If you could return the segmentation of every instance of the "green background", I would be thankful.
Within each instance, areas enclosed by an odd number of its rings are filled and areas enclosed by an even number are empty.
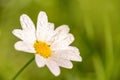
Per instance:
[[[16,80],[120,80],[120,0],[0,0],[0,80],[12,80],[13,76],[17,73],[22,66],[34,56],[33,54],[17,51],[14,48],[14,43],[18,41],[19,39],[15,37],[12,33],[13,28],[14,29],[21,28],[19,17],[24,13],[30,16],[34,23],[36,24],[37,18],[39,11],[44,11],[47,13],[49,21],[55,23],[56,28],[57,27],[63,24],[67,24],[71,28],[70,32],[75,35],[75,40],[73,44],[71,45],[77,46],[80,50],[83,61],[81,62],[73,62],[74,66],[71,70],[67,69],[61,68],[61,72],[60,76],[56,77],[50,73],[50,72],[47,67],[42,68],[38,68],[34,60],[19,76],[18,76]]]

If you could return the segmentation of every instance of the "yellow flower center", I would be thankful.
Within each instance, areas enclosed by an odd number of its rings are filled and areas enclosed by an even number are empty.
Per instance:
[[[45,58],[47,58],[51,56],[51,51],[50,47],[47,43],[39,41],[36,41],[34,44],[34,48],[37,54],[38,54],[44,57]]]

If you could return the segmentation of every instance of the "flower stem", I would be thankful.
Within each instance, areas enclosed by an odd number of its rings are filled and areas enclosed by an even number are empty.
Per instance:
[[[12,80],[16,80],[16,79],[25,68],[34,60],[34,57],[32,57],[23,67],[19,70],[13,78]]]

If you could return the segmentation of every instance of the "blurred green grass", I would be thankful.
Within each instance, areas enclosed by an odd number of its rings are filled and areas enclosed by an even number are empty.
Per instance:
[[[73,69],[69,70],[67,69],[61,68],[61,75],[57,77],[54,77],[49,71],[46,67],[42,68],[38,68],[35,63],[34,61],[23,71],[17,79],[18,80],[72,80],[120,80],[120,61],[120,30],[120,1],[118,0],[0,0],[0,64],[0,80],[11,80],[12,78],[16,73],[30,58],[34,56],[34,55],[29,54],[22,52],[16,51],[13,46],[15,42],[19,40],[14,36],[12,34],[12,30],[16,28],[21,28],[21,26],[19,20],[20,15],[24,13],[30,16],[31,18],[34,22],[36,25],[37,14],[38,16],[39,11],[45,11],[47,14],[50,22],[54,22],[56,27],[65,24],[69,25],[72,33],[74,34],[75,38],[73,45],[77,46],[80,50],[82,58],[83,56],[83,60],[81,63],[77,62],[72,62],[75,64],[74,65]]]

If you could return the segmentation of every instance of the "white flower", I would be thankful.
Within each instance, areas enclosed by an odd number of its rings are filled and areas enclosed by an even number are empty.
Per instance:
[[[15,29],[13,30],[13,34],[17,37],[21,39],[21,41],[16,42],[15,45],[15,49],[21,51],[29,52],[30,53],[34,53],[35,55],[35,60],[38,67],[42,67],[46,65],[52,73],[56,76],[58,76],[60,73],[60,68],[58,67],[62,67],[66,68],[71,69],[73,66],[71,62],[71,60],[74,61],[82,61],[79,50],[75,47],[69,45],[74,41],[74,37],[73,35],[69,33],[69,27],[66,25],[62,25],[58,27],[58,28],[54,30],[54,24],[49,22],[47,16],[45,12],[41,11],[38,16],[37,25],[36,29],[35,26],[30,18],[25,14],[24,14],[20,16],[20,20],[22,28],[22,30],[20,29]]]

